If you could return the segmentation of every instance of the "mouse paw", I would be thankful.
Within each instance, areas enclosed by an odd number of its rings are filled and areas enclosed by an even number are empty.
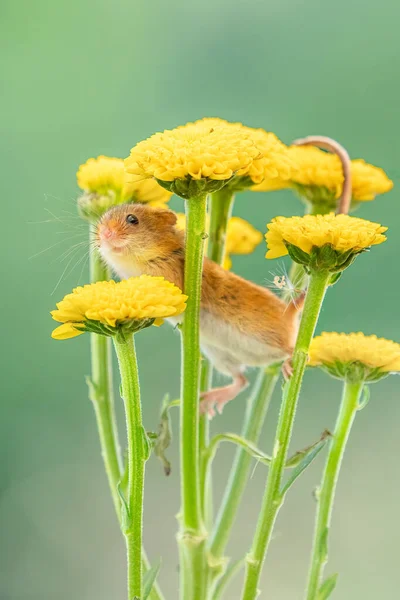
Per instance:
[[[289,380],[293,373],[293,369],[291,357],[283,363],[282,368],[282,373],[285,380]]]
[[[212,389],[201,394],[200,410],[201,414],[207,414],[210,419],[215,416],[215,408],[219,414],[221,414],[225,405],[236,397],[240,391],[242,391],[248,384],[247,380],[243,375],[239,375],[234,380],[232,384],[222,387]]]

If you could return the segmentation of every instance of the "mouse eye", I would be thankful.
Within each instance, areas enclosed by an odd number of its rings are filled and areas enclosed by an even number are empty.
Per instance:
[[[139,222],[138,218],[134,215],[132,214],[128,214],[126,217],[126,222],[130,224],[137,225]]]

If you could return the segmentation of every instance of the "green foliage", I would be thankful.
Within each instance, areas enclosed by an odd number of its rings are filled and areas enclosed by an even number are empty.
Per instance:
[[[337,583],[338,576],[337,572],[329,577],[324,581],[319,589],[318,593],[317,600],[327,600],[330,595],[331,595],[335,588]]]

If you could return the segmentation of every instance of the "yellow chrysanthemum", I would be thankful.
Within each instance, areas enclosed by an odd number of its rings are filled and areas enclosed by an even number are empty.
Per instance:
[[[245,127],[239,123],[229,123],[220,119],[202,119],[202,120],[156,134],[136,145],[131,151],[130,155],[125,161],[125,167],[131,181],[147,178],[154,178],[183,197],[190,197],[199,193],[215,191],[235,177],[248,177],[255,183],[262,181],[266,177],[280,177],[284,179],[289,177],[291,161],[287,158],[286,148],[274,134]],[[190,188],[190,182],[195,182]]]
[[[341,195],[344,179],[341,161],[336,154],[329,153],[312,146],[292,146],[287,149],[288,157],[298,166],[297,170],[293,170],[290,181],[278,178],[271,180],[267,179],[258,185],[253,187],[253,191],[272,191],[292,187],[297,184],[306,188],[324,188],[331,193],[336,200]],[[382,169],[367,163],[361,159],[351,160],[352,188],[352,197],[354,201],[362,201],[373,200],[375,196],[389,191],[393,188],[393,183]]]
[[[252,253],[261,242],[263,237],[261,232],[256,229],[247,221],[239,217],[231,217],[228,223],[226,241],[226,254],[223,266],[227,271],[232,267],[231,255],[248,254]],[[186,218],[184,213],[176,213],[177,221],[176,226],[183,231],[186,225]],[[209,217],[207,220],[207,228],[209,223]]]
[[[85,163],[80,166],[77,173],[77,182],[80,188],[86,192],[93,193],[100,195],[109,195],[111,191],[114,195],[114,203],[118,203],[130,200],[134,200],[140,203],[165,203],[170,199],[171,193],[164,189],[153,180],[145,180],[133,182],[127,181],[125,172],[123,159],[112,157],[100,156],[96,158],[91,158]]]
[[[231,217],[228,223],[226,242],[226,252],[228,255],[235,254],[237,255],[242,254],[251,254],[261,242],[263,238],[262,233],[256,229],[247,221],[239,217]]]
[[[84,331],[96,331],[100,328],[98,332],[112,334],[112,330],[142,321],[148,321],[150,325],[153,321],[181,314],[185,310],[187,297],[172,283],[162,278],[144,275],[119,282],[111,281],[103,281],[76,288],[61,301],[57,305],[57,309],[51,312],[53,319],[64,324],[53,331],[52,337],[56,339],[65,339],[79,335]]]
[[[123,160],[118,158],[103,156],[102,155],[95,158],[89,158],[85,163],[80,165],[77,174],[77,182],[79,187],[86,192],[93,192],[99,194],[105,194],[112,190],[121,197],[124,186],[125,177]]]
[[[376,195],[382,194],[390,191],[393,187],[393,183],[388,177],[383,169],[367,163],[362,159],[352,160],[351,166],[352,178],[352,195],[354,200],[361,201],[369,201],[374,199]]]
[[[229,128],[235,128],[240,127],[254,142],[260,153],[259,159],[253,161],[246,175],[255,183],[263,181],[273,181],[278,178],[281,181],[287,181],[297,169],[297,164],[289,155],[287,146],[281,142],[274,133],[268,132],[261,128],[253,128],[246,126],[241,123],[233,123],[217,118],[204,118],[194,123],[206,125],[212,128],[222,127]]]
[[[383,233],[388,229],[378,224],[362,219],[341,214],[337,215],[332,213],[325,215],[307,215],[303,217],[275,217],[268,226],[268,231],[266,235],[268,250],[266,257],[272,259],[288,254],[287,244],[295,246],[308,255],[314,247],[320,248],[327,245],[331,246],[333,250],[341,252],[353,251],[357,253],[373,245],[379,244],[387,240]]]
[[[338,363],[345,365],[356,363],[360,363],[370,369],[377,369],[382,372],[400,372],[400,344],[394,342],[383,338],[379,338],[375,335],[366,335],[360,332],[347,334],[334,332],[330,333],[325,332],[312,340],[309,352],[309,366],[322,366],[333,367]]]

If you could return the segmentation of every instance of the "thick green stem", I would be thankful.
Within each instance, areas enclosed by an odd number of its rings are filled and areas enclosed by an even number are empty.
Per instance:
[[[122,519],[123,532],[126,538],[128,573],[128,600],[140,599],[142,595],[142,533],[145,462],[147,458],[147,443],[142,423],[139,382],[135,348],[132,334],[125,336],[119,334],[113,339],[118,359],[126,417],[128,450],[127,469],[128,479],[127,490],[120,490],[125,497]]]
[[[89,382],[89,393],[94,407],[99,435],[102,455],[111,494],[118,519],[120,519],[120,500],[118,495],[117,488],[121,475],[121,459],[115,413],[112,376],[111,341],[108,337],[90,334],[91,352],[91,378]],[[110,279],[109,269],[103,264],[96,250],[94,248],[90,255],[90,278],[92,283]],[[91,240],[93,240],[94,232],[92,227],[90,234]]]
[[[346,445],[358,406],[359,399],[364,385],[363,381],[352,382],[346,381],[344,385],[342,401],[333,436],[330,444],[330,448],[323,475],[321,486],[317,493],[318,504],[312,554],[306,596],[306,600],[317,600],[324,566],[328,557],[328,536],[337,482]]]
[[[230,218],[234,201],[234,193],[225,187],[219,191],[212,194],[209,207],[210,215],[210,221],[207,254],[208,258],[221,265],[223,264],[225,255],[226,235],[228,223]],[[207,415],[200,416],[199,441],[201,468],[201,481],[202,513],[205,524],[209,528],[211,527],[213,515],[212,504],[212,478],[210,472],[207,473],[203,459],[203,454],[209,443],[209,420]],[[201,381],[201,390],[206,391],[211,388],[212,380],[212,364],[206,359],[202,360]]]
[[[204,528],[201,509],[200,469],[199,450],[199,395],[200,373],[200,306],[204,243],[206,235],[206,196],[186,200],[186,226],[184,292],[189,296],[182,327],[182,378],[180,422],[181,495],[182,502],[181,517],[181,529],[179,539],[181,550],[182,568],[181,573],[183,580],[182,585],[185,595],[181,600],[202,600],[205,593],[205,554],[204,550],[206,535]]]
[[[215,527],[210,543],[209,558],[210,566],[214,571],[214,576],[218,576],[225,563],[223,556],[229,539],[250,473],[252,458],[245,450],[239,448],[236,453],[220,508],[217,515]],[[241,436],[252,443],[257,444],[259,439],[274,388],[279,375],[280,365],[273,365],[260,371],[251,396],[249,397]]]
[[[274,445],[272,460],[268,475],[267,484],[252,546],[246,560],[246,574],[243,592],[242,600],[255,600],[258,594],[258,584],[268,545],[279,509],[283,501],[281,493],[281,483],[292,431],[297,404],[307,360],[309,346],[314,332],[330,275],[329,272],[312,272],[292,361],[293,373],[289,380],[285,383],[282,402]]]

